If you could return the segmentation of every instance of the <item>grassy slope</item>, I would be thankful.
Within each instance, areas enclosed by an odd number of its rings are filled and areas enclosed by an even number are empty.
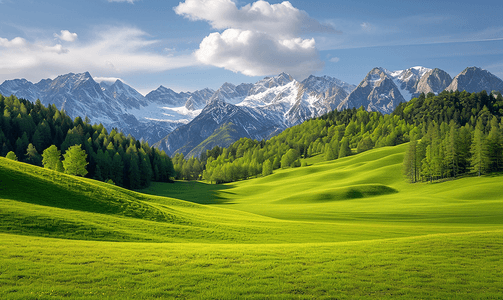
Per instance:
[[[86,298],[90,296],[118,298],[133,296],[146,298],[165,297],[230,299],[242,297],[261,298],[373,298],[385,297],[404,298],[498,298],[503,280],[503,192],[502,177],[467,178],[436,184],[406,184],[400,175],[403,146],[377,149],[362,154],[331,162],[321,162],[319,157],[309,158],[310,167],[276,171],[272,176],[220,186],[213,186],[197,183],[155,184],[145,192],[173,197],[148,196],[90,180],[68,176],[0,158],[0,285],[0,298],[27,299],[59,297]],[[129,241],[122,244],[105,241]],[[74,239],[99,240],[95,241],[78,241]]]

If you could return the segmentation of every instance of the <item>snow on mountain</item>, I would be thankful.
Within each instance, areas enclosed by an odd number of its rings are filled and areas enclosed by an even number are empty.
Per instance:
[[[420,80],[427,72],[431,71],[431,69],[419,66],[417,66],[408,69],[390,72],[386,71],[388,75],[392,77],[395,84],[399,90],[404,99],[407,101],[411,100],[417,93],[417,85]]]
[[[265,139],[289,127],[300,123],[310,118],[319,116],[334,109],[347,95],[346,90],[352,90],[354,86],[328,76],[320,77],[312,76],[302,82],[298,82],[285,72],[273,77],[267,77],[254,84],[243,86],[240,92],[238,87],[228,83],[224,84],[212,97],[208,104],[197,117],[189,123],[176,129],[156,145],[170,154],[179,152],[184,154],[197,156],[202,152],[215,145],[215,141],[205,141],[217,130],[231,130],[233,134],[228,134],[225,142],[242,137],[247,137],[260,140]],[[232,122],[232,126],[222,126]]]
[[[391,113],[398,103],[405,101],[396,84],[394,79],[390,74],[390,72],[382,68],[375,68],[370,71],[361,83],[338,105],[337,109],[340,110],[354,107],[358,108],[362,106],[368,111],[379,111],[384,114]]]
[[[251,88],[255,85],[249,84],[244,83],[237,86],[231,83],[226,82],[213,94],[209,101],[210,102],[215,100],[219,100],[224,101],[231,104],[237,104],[242,102],[248,95]]]
[[[60,109],[65,109],[69,117],[88,116],[93,123],[101,123],[110,129],[115,127],[138,138],[154,143],[161,140],[158,145],[172,154],[176,152],[197,155],[215,143],[215,136],[228,136],[226,143],[243,136],[258,139],[267,138],[289,127],[334,110],[364,106],[366,110],[391,113],[400,102],[407,101],[421,93],[439,93],[444,90],[466,90],[471,92],[503,90],[503,81],[487,71],[477,68],[468,68],[453,79],[444,70],[413,67],[405,70],[389,71],[383,68],[375,68],[369,72],[359,85],[355,86],[327,76],[311,76],[299,83],[285,72],[273,77],[267,77],[253,84],[247,83],[236,85],[226,82],[216,91],[208,88],[193,92],[177,92],[162,86],[144,96],[120,80],[97,83],[88,72],[77,74],[72,73],[59,76],[53,80],[45,79],[35,84],[23,79],[8,80],[0,85],[0,93],[6,96],[13,95],[33,101],[40,99],[44,105],[53,104]],[[204,141],[217,131],[212,141]],[[232,134],[226,135],[226,130],[231,130]]]
[[[384,114],[391,113],[401,101],[408,101],[422,93],[433,93],[437,94],[444,90],[452,81],[450,75],[439,69],[431,69],[419,66],[407,69],[395,71],[390,71],[383,68],[375,68],[369,72],[362,82],[337,107],[338,110],[349,108],[364,106],[368,111],[379,111]]]

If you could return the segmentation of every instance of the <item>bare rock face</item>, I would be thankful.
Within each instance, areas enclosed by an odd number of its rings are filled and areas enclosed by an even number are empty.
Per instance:
[[[477,67],[471,67],[467,68],[455,77],[450,85],[445,89],[448,91],[466,91],[471,93],[475,92],[479,92],[485,90],[488,94],[492,91],[496,91],[503,92],[503,81],[494,75],[487,71]]]
[[[392,77],[383,68],[373,68],[367,75],[354,91],[350,93],[346,99],[340,104],[337,109],[340,110],[348,108],[358,108],[362,106],[369,111],[379,111],[384,114],[391,113],[396,106],[401,102],[405,102],[405,100],[401,94]]]
[[[451,84],[452,80],[451,76],[447,73],[440,69],[436,68],[429,71],[424,74],[419,81],[417,85],[416,92],[416,97],[421,93],[429,94],[427,93],[433,93],[437,95],[444,90]]]

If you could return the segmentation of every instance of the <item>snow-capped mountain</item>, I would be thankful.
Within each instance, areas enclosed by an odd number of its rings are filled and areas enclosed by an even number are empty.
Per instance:
[[[408,101],[422,93],[431,93],[438,94],[444,90],[451,84],[452,80],[451,76],[444,71],[437,68],[433,69],[418,66],[407,69],[396,71],[389,71],[383,68],[375,68],[371,70],[357,88],[348,95],[337,108],[338,110],[362,106],[369,111],[379,111],[384,114],[391,113],[401,101]]]
[[[398,104],[405,101],[395,82],[402,79],[396,79],[386,70],[382,68],[373,68],[367,75],[361,83],[338,105],[337,109],[341,110],[354,107],[358,108],[362,106],[368,111],[379,111],[383,113],[391,113]]]
[[[487,71],[480,68],[474,67],[468,67],[459,74],[453,79],[451,84],[445,89],[449,91],[453,91],[457,90],[461,91],[465,90],[470,93],[483,91],[484,89],[488,94],[492,91],[498,91],[503,92],[503,81],[499,78]]]
[[[197,117],[189,123],[178,128],[154,145],[170,155],[176,152],[184,153],[186,155],[203,142],[222,126],[231,123],[234,125],[231,127],[239,133],[230,142],[234,141],[242,137],[246,137],[260,140],[276,134],[287,127],[276,118],[272,118],[268,115],[263,113],[259,110],[253,108],[237,106],[218,99],[215,99],[208,104]],[[198,157],[201,152],[209,148],[202,147],[197,153],[190,154]]]
[[[255,85],[249,84],[244,83],[237,86],[231,83],[226,82],[214,93],[210,99],[210,102],[215,100],[219,100],[224,101],[231,104],[236,104],[242,102],[248,95],[251,88]]]
[[[300,123],[310,118],[319,116],[334,109],[347,95],[346,90],[351,91],[354,86],[328,76],[320,77],[311,76],[302,82],[297,81],[287,74],[282,73],[274,77],[267,77],[252,85],[236,86],[226,83],[213,95],[210,102],[195,119],[186,125],[179,127],[156,145],[170,154],[178,152],[191,156],[199,156],[201,152],[213,147],[216,142],[207,140],[217,130],[221,130],[222,126],[232,123],[232,126],[224,126],[226,130],[233,130],[232,138],[227,138],[225,144],[243,137],[247,137],[260,140],[265,139],[289,127]],[[237,89],[242,86],[241,92]],[[246,89],[249,93],[245,96]]]
[[[407,102],[419,94],[417,91],[417,86],[420,79],[428,72],[432,70],[430,69],[419,66],[406,69],[392,72],[386,71],[392,78],[395,84],[398,88],[402,96]]]
[[[35,84],[23,79],[8,80],[0,85],[0,94],[7,95],[12,95],[32,101],[39,99],[44,105],[55,104],[58,109],[64,109],[71,118],[88,116],[92,123],[102,123],[106,128],[110,129],[115,127],[121,130],[126,134],[131,134],[136,137],[154,143],[178,127],[188,122],[198,115],[214,93],[214,90],[206,89],[190,93],[177,93],[161,86],[156,90],[151,92],[145,97],[131,87],[119,80],[112,82],[103,81],[98,84],[89,73],[72,74],[60,75],[53,80],[45,79]],[[194,104],[187,109],[186,104],[190,101]]]
[[[8,80],[0,85],[0,94],[7,96],[12,94],[33,101],[40,99],[44,105],[53,104],[60,109],[64,109],[71,118],[88,116],[92,123],[101,123],[108,129],[115,127],[138,138],[154,143],[171,154],[178,152],[196,156],[215,145],[224,146],[241,137],[265,139],[289,127],[336,109],[343,109],[363,106],[367,110],[390,114],[400,102],[407,101],[421,93],[439,93],[445,90],[465,90],[469,92],[492,91],[503,91],[503,81],[485,70],[473,67],[465,70],[453,79],[444,70],[414,67],[405,70],[389,71],[383,68],[373,68],[359,85],[355,86],[327,76],[311,76],[300,82],[285,73],[262,79],[254,84],[244,83],[237,86],[231,83],[224,83],[217,91],[207,88],[193,92],[177,92],[162,86],[144,96],[120,80],[113,82],[104,81],[97,83],[88,72],[62,75],[54,79],[45,79],[35,84],[23,79]]]

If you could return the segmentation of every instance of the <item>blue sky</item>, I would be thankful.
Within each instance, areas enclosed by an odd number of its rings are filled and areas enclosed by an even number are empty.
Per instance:
[[[181,1],[141,0],[0,0],[0,83],[7,79],[25,78],[33,82],[63,74],[88,71],[96,78],[103,80],[121,79],[144,94],[162,85],[178,91],[191,91],[208,87],[216,89],[225,81],[234,83],[255,82],[265,76],[275,75],[284,71],[301,80],[310,74],[331,76],[357,85],[372,68],[378,66],[394,71],[420,65],[431,68],[439,67],[454,76],[470,65],[481,67],[503,79],[503,6],[496,1],[318,1],[292,0],[288,2],[276,1],[187,0]]]

